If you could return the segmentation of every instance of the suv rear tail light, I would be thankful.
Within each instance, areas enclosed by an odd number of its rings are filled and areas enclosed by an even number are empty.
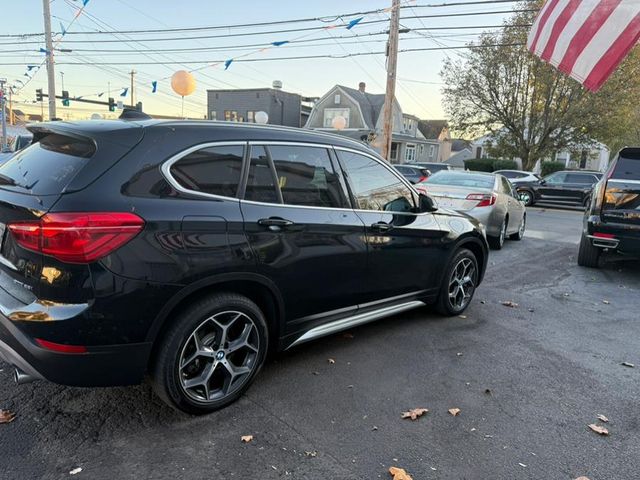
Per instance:
[[[421,176],[418,181],[417,183],[423,182],[427,180],[428,176]]]
[[[135,214],[114,212],[84,212],[80,213],[55,213],[47,214],[37,221],[19,222],[11,223],[7,225],[17,243],[23,248],[54,257],[62,261],[73,263],[88,263],[93,262],[111,253],[135,237],[144,228],[144,220]]]
[[[490,206],[495,204],[497,198],[495,194],[489,194],[473,193],[475,194],[470,194],[465,198],[468,200],[474,200],[479,202],[475,207],[481,207]]]

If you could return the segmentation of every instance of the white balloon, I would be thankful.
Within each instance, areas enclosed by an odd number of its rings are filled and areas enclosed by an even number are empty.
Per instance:
[[[259,111],[255,113],[254,119],[256,123],[263,124],[267,124],[269,119],[269,117],[267,113],[263,111]]]
[[[337,130],[341,130],[345,128],[346,128],[347,122],[345,117],[341,116],[336,116],[332,121],[332,126]]]

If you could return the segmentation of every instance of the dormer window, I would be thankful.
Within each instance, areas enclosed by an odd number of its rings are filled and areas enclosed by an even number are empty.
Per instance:
[[[339,105],[341,102],[341,98],[340,94],[336,94],[334,97],[334,104]]]

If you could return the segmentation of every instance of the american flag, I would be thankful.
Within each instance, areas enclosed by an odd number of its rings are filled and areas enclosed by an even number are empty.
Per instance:
[[[527,46],[531,52],[583,84],[589,90],[596,91],[600,88],[640,38],[640,0],[547,0],[537,16],[528,37]]]

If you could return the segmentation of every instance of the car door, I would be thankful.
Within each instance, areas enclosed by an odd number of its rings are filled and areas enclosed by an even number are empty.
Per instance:
[[[568,173],[566,177],[564,189],[566,193],[567,200],[576,203],[582,204],[585,198],[592,188],[595,183],[597,183],[597,178],[595,175],[586,173]]]
[[[368,251],[367,274],[368,302],[395,302],[400,298],[415,297],[437,291],[443,264],[446,259],[440,240],[444,235],[432,213],[417,213],[417,194],[401,177],[374,156],[351,150],[335,147],[348,185],[357,214],[364,221]]]
[[[566,193],[564,189],[566,177],[566,172],[556,172],[544,178],[544,184],[541,184],[538,189],[539,198],[540,200],[561,201],[566,197]]]
[[[509,221],[507,229],[508,234],[516,233],[520,227],[525,208],[522,202],[520,201],[517,193],[508,179],[501,175],[499,176],[501,187],[501,193],[505,196],[507,204],[507,209],[509,216]]]
[[[289,333],[311,327],[338,312],[344,314],[356,310],[366,288],[366,250],[363,222],[351,208],[339,170],[334,165],[332,150],[322,145],[270,143],[251,143],[240,206],[244,218],[246,235],[257,260],[258,271],[275,282],[285,300],[285,314]]]

